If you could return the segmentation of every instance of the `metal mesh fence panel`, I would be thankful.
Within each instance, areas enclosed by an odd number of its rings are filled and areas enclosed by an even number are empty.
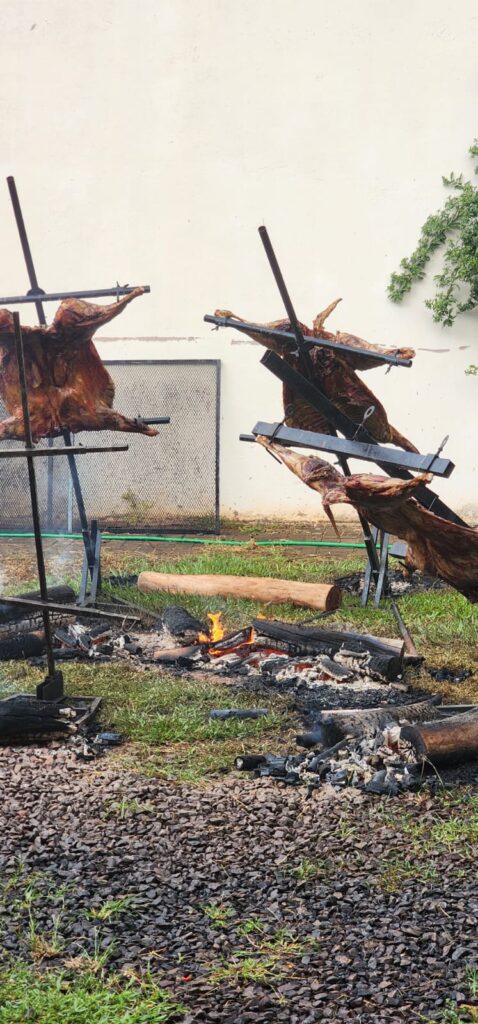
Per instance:
[[[80,434],[75,441],[88,445],[128,444],[128,452],[87,454],[76,459],[88,518],[98,519],[101,529],[113,532],[153,533],[158,532],[215,532],[219,530],[219,477],[218,473],[220,362],[215,360],[172,360],[168,361],[105,361],[115,384],[115,408],[130,417],[170,416],[171,424],[158,426],[158,437],[105,431]],[[36,458],[35,464],[43,530],[51,532],[78,532],[79,522],[66,457],[50,459]],[[31,531],[31,518],[26,465],[23,459],[7,459],[0,462],[0,531]],[[18,447],[18,442],[5,442],[5,447]],[[47,449],[48,441],[42,441],[38,446]],[[4,408],[0,402],[0,417],[4,418]],[[54,440],[55,447],[64,443],[58,439]]]

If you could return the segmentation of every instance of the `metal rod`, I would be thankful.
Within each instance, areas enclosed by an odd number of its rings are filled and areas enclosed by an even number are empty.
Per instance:
[[[266,227],[261,225],[258,231],[270,265],[290,322],[291,326],[303,367],[309,377],[313,376],[313,367],[308,350],[305,343],[294,308],[281,271],[271,242]]]
[[[394,598],[390,598],[390,603],[392,610],[394,616],[404,641],[406,653],[415,658],[420,658],[412,637],[403,619]]]
[[[146,418],[142,417],[138,417],[138,420],[142,423],[148,425],[169,424],[171,421],[169,416],[164,416],[162,417],[148,417]]]
[[[262,225],[258,230],[291,325],[297,344],[300,363],[308,382],[314,382],[314,368],[289,294],[266,228]],[[369,524],[362,515],[358,513],[359,520],[363,531],[367,553],[375,581],[378,579],[379,561],[375,545],[371,536]],[[351,473],[346,460],[343,456],[339,456],[339,462],[345,475],[349,476]],[[330,434],[335,434],[337,428],[333,421],[329,425]],[[266,353],[266,355],[274,355],[274,353]],[[330,403],[331,409],[335,408]]]
[[[136,621],[134,616],[107,612],[102,609],[73,605],[69,605],[39,600],[27,599],[16,597],[0,595],[0,602],[8,603],[46,611],[47,615],[51,611],[74,615],[79,617],[83,616],[97,618],[109,618],[123,621],[127,618]]]
[[[230,327],[246,334],[256,334],[262,337],[276,339],[284,342],[289,346],[293,346],[297,343],[294,333],[274,329],[248,322],[243,322],[227,317],[220,317],[207,314],[203,318],[204,322],[212,323],[219,327]],[[413,365],[411,359],[404,359],[391,355],[377,353],[375,357],[371,352],[358,346],[352,346],[320,337],[303,336],[305,349],[310,350],[318,346],[340,352],[363,355],[364,357],[373,358],[395,366],[409,367]]]
[[[42,304],[43,297],[38,297],[41,292],[38,282],[27,235],[24,221],[19,199],[14,178],[9,175],[7,182],[23,253],[26,265],[31,288],[36,297],[27,300],[35,302],[38,319],[40,324],[46,326],[46,320]],[[10,301],[1,299],[0,302],[5,304]]]
[[[23,253],[30,285],[30,295],[43,294],[43,290],[39,286],[19,199],[14,178],[9,176],[7,182]],[[53,527],[54,471],[54,464],[49,460],[47,464],[47,529],[51,531]],[[44,327],[47,323],[41,298],[37,298],[35,302],[36,310],[39,323]],[[49,448],[53,447],[53,442],[50,438],[47,444]]]
[[[17,305],[32,303],[39,304],[42,302],[58,301],[70,298],[82,298],[117,297],[129,294],[139,286],[119,286],[115,287],[102,289],[87,289],[79,291],[64,291],[45,293],[40,290],[22,295],[8,296],[0,297],[0,306]],[[141,286],[146,294],[150,292],[150,286]],[[46,322],[40,320],[40,324]]]
[[[42,602],[47,602],[48,596],[41,530],[34,460],[30,455],[26,455],[27,463],[31,503],[32,515],[40,590]],[[17,362],[18,360],[19,380],[24,424],[25,448],[30,450],[33,446],[28,400],[22,335],[19,314],[13,313]],[[43,608],[43,617],[49,676],[54,680],[55,676],[55,666],[53,650],[53,643],[50,618],[48,608]]]
[[[31,458],[50,458],[67,455],[80,455],[93,453],[129,451],[129,445],[113,446],[89,446],[73,445],[62,448],[55,448],[48,450],[36,448],[16,449],[0,449],[0,459],[24,457],[26,453]]]
[[[335,436],[285,426],[279,423],[268,423],[259,421],[254,427],[252,435],[240,435],[243,440],[255,440],[255,435],[262,435],[269,438],[273,438],[275,443],[286,444],[301,448],[313,448],[333,454],[342,454],[349,458],[355,458],[396,467],[406,468],[418,472],[432,471],[437,476],[449,477],[456,466],[450,460],[428,455],[424,455],[360,441],[339,438]]]
[[[74,455],[70,453],[67,453],[68,462],[79,516],[80,524],[88,567],[91,575],[93,574],[94,560],[94,552],[86,510],[82,493],[81,485]],[[71,435],[69,430],[63,430],[63,437],[66,448],[71,448]]]

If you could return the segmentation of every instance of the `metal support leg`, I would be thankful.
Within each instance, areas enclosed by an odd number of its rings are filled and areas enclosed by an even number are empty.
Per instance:
[[[388,581],[387,577],[388,567],[388,554],[389,534],[380,530],[380,565],[378,577],[376,584],[374,603],[374,607],[378,609],[382,595],[387,593],[388,587]]]
[[[41,599],[46,602],[48,597],[39,508],[34,458],[27,455],[27,463],[33,524]],[[61,673],[56,671],[53,649],[53,641],[49,609],[44,607],[42,611],[46,644],[48,671],[48,678],[37,687],[37,698],[45,700],[56,700],[63,696],[63,677]],[[24,426],[25,447],[30,450],[33,446],[28,400],[23,343],[19,314],[14,312],[15,343],[18,367]]]

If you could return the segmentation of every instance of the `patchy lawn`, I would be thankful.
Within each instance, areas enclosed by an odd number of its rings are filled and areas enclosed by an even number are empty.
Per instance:
[[[153,669],[140,672],[118,662],[108,665],[64,664],[67,693],[102,695],[101,722],[125,734],[125,746],[92,766],[63,762],[61,750],[0,752],[3,797],[0,860],[0,937],[4,946],[0,976],[0,1024],[32,1020],[42,1024],[144,1024],[182,1020],[306,1024],[324,1020],[384,1024],[439,1021],[455,1024],[478,1021],[476,858],[478,851],[478,780],[471,768],[468,782],[431,795],[426,791],[393,801],[371,797],[306,795],[267,781],[227,775],[238,753],[293,750],[297,723],[286,695],[255,696],[234,682],[203,674],[177,675]],[[327,582],[363,566],[363,553],[321,559],[317,551],[192,545],[168,558],[168,545],[156,545],[139,557],[111,544],[105,547],[105,573],[132,574],[144,569],[273,576]],[[405,596],[398,603],[426,665],[470,667],[475,674],[460,684],[436,684],[424,667],[413,681],[455,703],[478,701],[478,610],[455,592],[440,590]],[[294,622],[314,618],[307,609],[219,599],[139,594],[136,587],[113,587],[110,592],[158,612],[173,599],[201,618],[209,611],[222,611],[226,630],[245,625],[258,612]],[[398,634],[386,601],[378,611],[345,594],[342,608],[325,622],[388,636]],[[19,663],[0,663],[0,694],[32,690],[44,673]],[[266,719],[211,723],[207,713],[214,707],[248,707],[267,706]],[[31,563],[12,560],[9,585],[19,591],[33,583]],[[56,550],[56,563],[49,561],[49,582],[65,581],[65,564]],[[77,565],[70,567],[69,579],[77,585]]]

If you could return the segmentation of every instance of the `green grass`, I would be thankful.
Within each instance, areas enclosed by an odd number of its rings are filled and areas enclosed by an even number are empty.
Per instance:
[[[234,912],[232,908],[222,904],[209,903],[201,906],[204,913],[209,919],[213,928],[220,929],[227,928],[234,916]]]
[[[108,977],[87,972],[75,975],[65,971],[41,974],[26,965],[19,964],[0,970],[0,1024],[24,1024],[28,1021],[35,1021],[39,1024],[117,1024],[163,1024],[181,1019],[184,1014],[182,1006],[176,1002],[149,977],[142,979],[127,979],[113,974]]]
[[[121,731],[131,743],[110,757],[119,765],[136,769],[139,763],[147,774],[196,782],[209,775],[231,770],[235,755],[260,750],[288,749],[297,725],[285,711],[287,699],[272,695],[259,701],[270,709],[267,717],[255,720],[217,722],[208,720],[208,711],[215,707],[250,707],[257,703],[252,694],[233,692],[233,686],[191,674],[186,677],[152,670],[139,674],[123,664],[103,665],[68,664],[63,667],[68,693],[103,696],[102,722]],[[167,560],[168,546],[158,548],[158,558],[129,556],[122,552],[108,551],[108,569],[126,575],[149,569],[189,573],[221,573],[279,577],[312,581],[329,581],[363,567],[363,553],[334,558],[273,548],[265,550],[252,544],[246,548],[195,547],[178,558]],[[401,598],[400,608],[419,650],[432,665],[456,664],[477,669],[478,606],[472,606],[454,591],[430,591]],[[311,610],[290,605],[266,605],[251,601],[159,593],[141,595],[135,586],[110,588],[111,593],[158,613],[166,605],[176,601],[204,620],[209,611],[222,611],[226,632],[249,623],[257,613],[294,622],[315,618]],[[379,609],[361,606],[359,598],[345,594],[341,608],[326,620],[326,625],[396,637],[397,626],[386,600]],[[5,695],[20,690],[31,691],[44,674],[19,663],[0,663],[0,695]],[[452,702],[478,701],[478,672],[461,684],[436,684],[424,668],[413,680],[426,690],[440,690]],[[126,807],[118,815],[130,813]]]
[[[94,694],[103,698],[101,717],[103,723],[120,731],[131,742],[111,755],[111,762],[136,771],[140,764],[148,774],[194,782],[213,772],[232,771],[235,757],[251,750],[267,748],[270,744],[278,750],[291,741],[291,727],[297,724],[286,711],[288,698],[282,695],[261,696],[260,705],[268,708],[269,714],[258,719],[229,719],[223,722],[209,719],[209,711],[216,707],[247,708],[258,703],[251,692],[233,692],[232,687],[212,679],[178,676],[153,670],[140,674],[126,665],[115,663],[98,666],[79,663],[65,665],[64,672],[66,692],[74,695]],[[0,663],[0,694],[18,691],[32,691],[45,673],[18,663]],[[115,808],[111,803],[105,808],[106,814],[118,813],[119,817],[140,812],[140,808],[119,803]]]
[[[393,893],[403,888],[409,882],[421,881],[425,884],[435,881],[438,877],[438,870],[436,866],[426,860],[422,861],[416,858],[412,860],[405,857],[392,856],[381,861],[375,879],[377,887],[387,893]]]
[[[224,959],[221,965],[212,969],[209,978],[211,984],[216,985],[224,983],[237,984],[250,982],[272,987],[295,969],[303,956],[314,952],[318,949],[316,940],[308,935],[299,941],[288,929],[282,928],[268,936],[263,934],[264,928],[260,925],[260,918],[252,918],[238,926],[237,933],[248,940],[248,949],[237,948],[229,959]]]

